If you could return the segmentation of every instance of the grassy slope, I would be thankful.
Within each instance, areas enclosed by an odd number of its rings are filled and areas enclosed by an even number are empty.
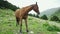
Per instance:
[[[0,34],[14,34],[19,33],[19,28],[21,27],[17,26],[16,27],[16,23],[15,19],[16,21],[14,14],[14,12],[12,10],[8,9],[0,9]],[[46,20],[42,20],[34,17],[30,17],[29,15],[28,22],[29,31],[33,31],[34,33],[32,34],[56,34],[56,31],[54,31],[52,32],[47,30],[46,27],[43,26],[43,24],[48,23],[51,25],[54,25],[60,26],[59,23],[60,25],[60,23],[51,22]],[[25,30],[26,28],[25,29],[25,24],[23,20],[23,33],[26,34]],[[59,25],[57,25],[57,24],[58,24]]]

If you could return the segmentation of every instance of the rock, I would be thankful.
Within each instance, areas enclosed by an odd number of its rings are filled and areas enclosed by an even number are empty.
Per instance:
[[[28,32],[31,34],[34,34],[34,32],[32,31]]]
[[[57,32],[57,34],[60,34],[60,32]]]
[[[12,21],[13,19],[14,18],[9,18],[9,21]]]

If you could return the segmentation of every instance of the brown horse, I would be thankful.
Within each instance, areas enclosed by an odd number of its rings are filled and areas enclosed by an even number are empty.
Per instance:
[[[20,24],[20,31],[22,34],[22,19],[24,19],[25,20],[26,30],[28,33],[28,28],[27,21],[28,13],[32,10],[33,10],[38,14],[40,14],[38,9],[39,9],[36,1],[36,4],[31,5],[26,7],[20,8],[22,9],[17,9],[15,12],[16,19],[17,23],[16,25]],[[19,22],[20,22],[20,23],[19,24]]]

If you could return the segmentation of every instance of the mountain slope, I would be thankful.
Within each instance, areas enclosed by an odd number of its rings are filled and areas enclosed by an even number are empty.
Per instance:
[[[19,34],[19,33],[20,26],[18,26],[20,25],[16,26],[16,20],[14,14],[14,12],[12,10],[8,9],[0,9],[0,34]],[[46,28],[48,27],[43,25],[47,23],[51,25],[56,25],[57,27],[57,24],[60,28],[60,23],[52,22],[53,21],[44,20],[33,17],[29,16],[28,19],[28,25],[30,33],[33,32],[32,34],[57,34],[57,32],[55,31],[51,32],[53,31],[48,31]],[[22,29],[23,27],[22,31],[23,29],[23,34],[28,34],[24,31],[26,31],[25,28],[26,30],[24,20],[23,22],[23,26]]]
[[[50,8],[52,9],[48,9],[44,11],[39,15],[41,16],[45,15],[44,14],[48,16],[48,17],[55,13],[55,11],[56,13],[59,8]]]
[[[52,16],[56,16],[60,18],[60,8],[57,10],[58,11],[53,14],[52,15]]]

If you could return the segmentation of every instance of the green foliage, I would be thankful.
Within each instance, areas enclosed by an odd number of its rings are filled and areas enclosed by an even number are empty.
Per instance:
[[[35,14],[33,14],[33,17],[35,17]]]
[[[54,25],[50,25],[47,23],[43,24],[43,26],[49,31],[60,31],[60,27],[59,29],[58,27]]]
[[[36,17],[35,14],[28,14],[29,16]]]
[[[45,27],[48,27],[49,25],[50,24],[46,23],[42,25]]]
[[[34,17],[39,18],[39,16],[34,14],[30,14],[28,15]]]
[[[32,14],[27,14],[30,16],[32,16]]]
[[[27,19],[30,20],[32,20],[32,18]]]
[[[5,8],[10,9],[14,11],[17,9],[19,8],[17,7],[14,5],[13,5],[7,1],[1,0],[0,1],[0,8]]]
[[[52,16],[50,20],[53,21],[59,21],[59,18],[57,16],[53,16],[53,18]]]
[[[47,16],[45,15],[44,14],[41,18],[41,19],[48,20]]]
[[[60,6],[57,11],[56,9],[56,12],[50,16],[57,16],[60,20]]]
[[[39,16],[37,14],[35,17],[39,18]]]
[[[52,31],[60,31],[60,29],[58,27],[54,26],[48,26],[47,30]]]

